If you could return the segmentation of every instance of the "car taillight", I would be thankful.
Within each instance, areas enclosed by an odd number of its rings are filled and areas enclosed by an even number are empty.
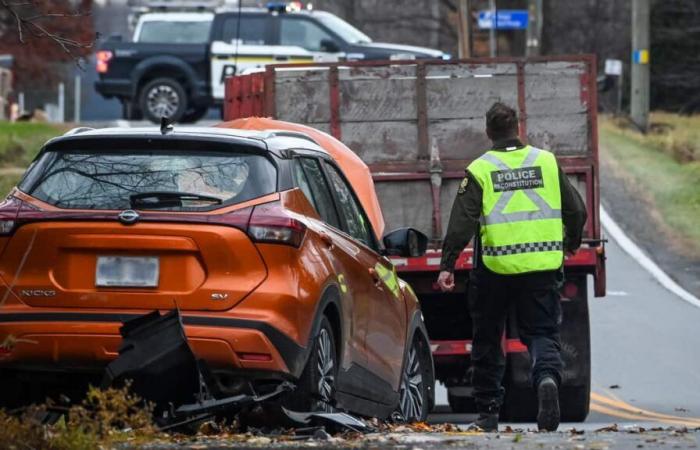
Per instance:
[[[98,73],[107,73],[109,66],[109,62],[113,56],[113,52],[105,50],[101,50],[96,53],[96,69]]]
[[[23,203],[12,195],[0,204],[0,236],[6,236],[12,234],[16,226],[18,212]]]
[[[257,242],[274,243],[288,245],[298,248],[301,244],[306,231],[306,226],[298,220],[290,216],[278,202],[255,206],[248,227],[248,234],[253,241]]]

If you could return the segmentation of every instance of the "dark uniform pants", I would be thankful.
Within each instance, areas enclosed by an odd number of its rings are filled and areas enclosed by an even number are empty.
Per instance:
[[[478,412],[498,412],[503,401],[504,391],[502,384],[505,368],[505,357],[502,345],[503,334],[507,313],[511,308],[516,312],[519,338],[528,348],[532,362],[531,379],[535,387],[543,377],[550,376],[560,385],[563,364],[560,355],[561,348],[559,330],[561,319],[560,298],[557,287],[558,271],[544,272],[513,276],[498,275],[482,269],[471,272],[469,290],[469,308],[473,323],[472,360],[474,396]]]

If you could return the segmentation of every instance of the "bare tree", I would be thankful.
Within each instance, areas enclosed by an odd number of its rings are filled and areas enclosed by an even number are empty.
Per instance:
[[[80,65],[83,57],[91,51],[96,37],[89,19],[92,0],[81,0],[75,5],[70,1],[24,0],[0,0],[0,36],[3,42],[3,50],[18,53],[10,50],[13,46],[30,44],[35,40],[34,48],[46,48],[46,44],[54,46],[65,56],[61,60],[71,59]],[[48,53],[56,53],[49,50]]]

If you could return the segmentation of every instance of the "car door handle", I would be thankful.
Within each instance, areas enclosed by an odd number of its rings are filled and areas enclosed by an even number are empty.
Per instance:
[[[288,56],[274,56],[274,60],[277,61],[287,61],[291,58]]]
[[[374,283],[375,287],[382,289],[382,281],[380,276],[378,272],[373,268],[369,268],[368,270],[371,277]]]
[[[330,249],[334,248],[334,244],[333,240],[331,236],[324,232],[319,232],[319,236],[322,242]]]

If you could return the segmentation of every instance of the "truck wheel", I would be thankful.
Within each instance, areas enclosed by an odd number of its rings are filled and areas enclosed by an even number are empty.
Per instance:
[[[162,117],[166,117],[170,119],[174,122],[179,122],[182,118],[186,111],[188,102],[185,90],[179,82],[170,78],[157,78],[150,81],[141,89],[139,105],[146,119],[154,123],[160,123]]]
[[[297,389],[291,393],[287,404],[289,408],[295,411],[331,411],[334,404],[334,396],[336,387],[337,371],[339,367],[334,334],[329,320],[324,316],[321,321],[319,329],[314,339],[306,367],[297,383]]]
[[[561,417],[562,422],[579,422],[585,420],[589,411],[591,376],[590,343],[590,329],[586,277],[582,276],[569,276],[566,282],[570,297],[561,302],[563,319],[561,326],[562,358],[564,363],[563,380],[559,390]],[[537,410],[537,399],[529,378],[530,364],[529,353],[519,353],[508,355],[508,366],[504,383],[506,391],[501,419],[516,422],[531,422],[536,420]]]
[[[448,403],[453,413],[460,414],[472,414],[476,412],[476,406],[473,397],[466,396],[462,396],[451,394],[448,388]]]
[[[205,116],[206,116],[209,110],[209,106],[204,106],[202,107],[198,107],[187,111],[182,117],[179,123],[194,123],[200,120]]]

